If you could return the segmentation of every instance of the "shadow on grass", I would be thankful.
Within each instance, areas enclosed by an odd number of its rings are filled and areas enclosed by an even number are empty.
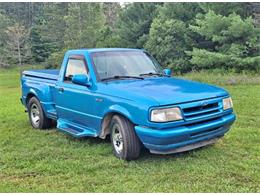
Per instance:
[[[106,143],[110,143],[110,137],[108,136],[104,139],[102,139],[98,137],[85,137],[77,138],[67,134],[63,134],[67,137],[65,138],[71,140],[69,141],[81,142],[83,144],[87,142],[90,145],[102,144]]]
[[[171,159],[171,160],[175,159],[177,159],[175,160],[189,157],[193,157],[200,152],[204,150],[206,150],[212,147],[214,147],[214,143],[213,145],[209,145],[194,149],[187,151],[177,153],[169,154],[156,154],[150,153],[149,149],[143,148],[140,156],[138,160],[142,161],[151,160],[162,159],[166,160]]]
[[[214,147],[214,144],[210,144],[212,145],[209,145],[198,148],[191,150],[178,153],[170,154],[156,154],[150,153],[150,151],[143,146],[142,147],[141,151],[140,156],[136,161],[139,162],[159,160],[172,160],[183,159],[189,157],[193,157],[200,152],[204,150],[206,150],[212,147]],[[112,147],[110,144],[110,136],[107,136],[106,139],[102,139],[98,137],[90,137],[76,138],[69,135],[66,135],[66,139],[69,139],[70,141],[77,142],[81,142],[82,144],[86,143],[92,146],[102,144],[106,144],[109,146],[107,147]],[[112,155],[113,155],[112,151],[111,154]]]

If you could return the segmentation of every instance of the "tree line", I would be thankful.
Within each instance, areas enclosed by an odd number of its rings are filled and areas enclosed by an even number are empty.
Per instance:
[[[5,67],[27,64],[44,64],[46,68],[59,66],[62,60],[64,52],[68,49],[104,47],[118,47],[143,48],[150,52],[163,66],[171,68],[177,72],[185,72],[193,70],[210,69],[215,68],[239,72],[247,70],[260,72],[260,47],[259,40],[260,30],[254,19],[254,12],[256,4],[246,3],[130,3],[121,5],[117,3],[45,3],[35,2],[13,3],[0,3],[0,66]]]

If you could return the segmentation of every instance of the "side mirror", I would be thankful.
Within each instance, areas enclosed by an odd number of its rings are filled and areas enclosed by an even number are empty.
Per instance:
[[[73,83],[89,87],[93,86],[92,85],[92,84],[89,77],[87,75],[83,74],[77,74],[73,76],[72,79],[72,83]]]
[[[172,72],[171,69],[164,69],[163,72],[165,75],[170,76],[171,76]]]

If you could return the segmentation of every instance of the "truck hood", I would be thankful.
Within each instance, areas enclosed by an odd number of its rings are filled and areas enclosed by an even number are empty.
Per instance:
[[[146,78],[143,80],[121,80],[109,82],[107,84],[107,89],[112,92],[113,91],[117,91],[116,95],[124,98],[133,99],[133,97],[137,98],[140,96],[144,96],[152,99],[156,101],[160,105],[166,105],[175,104],[194,101],[224,96],[229,95],[224,89],[206,84],[204,84],[197,82],[181,79],[172,78],[164,77],[155,77],[153,78]]]

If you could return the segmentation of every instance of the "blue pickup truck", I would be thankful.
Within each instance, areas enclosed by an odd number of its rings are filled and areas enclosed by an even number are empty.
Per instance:
[[[149,149],[151,153],[166,154],[185,151],[211,144],[224,135],[230,128],[235,119],[232,100],[228,92],[223,89],[213,86],[196,82],[171,77],[171,70],[162,68],[154,58],[146,51],[137,49],[103,48],[98,49],[88,49],[70,50],[66,52],[60,70],[39,70],[23,71],[21,79],[22,94],[21,101],[27,111],[32,126],[37,129],[47,129],[57,121],[57,128],[61,131],[76,137],[83,137],[87,136],[105,138],[109,135],[115,156],[121,159],[128,160],[136,159],[140,154],[141,146]]]

